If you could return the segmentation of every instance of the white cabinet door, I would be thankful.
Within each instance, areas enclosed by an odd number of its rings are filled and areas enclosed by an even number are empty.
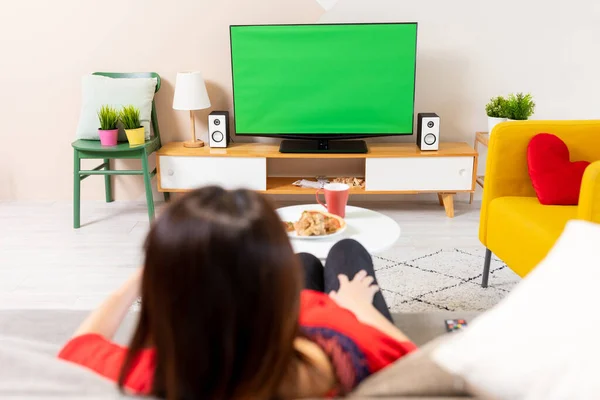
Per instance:
[[[366,191],[462,191],[471,190],[473,185],[473,157],[418,157],[413,158],[367,158],[366,163]]]
[[[218,185],[228,189],[245,188],[255,190],[266,190],[266,181],[267,167],[265,158],[212,157],[195,157],[159,156],[160,168],[160,185],[163,190],[187,190],[209,185]]]

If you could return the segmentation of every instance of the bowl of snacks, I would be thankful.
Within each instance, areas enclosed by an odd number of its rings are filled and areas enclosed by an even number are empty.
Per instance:
[[[324,238],[328,238],[339,235],[346,229],[346,222],[341,217],[327,212],[312,210],[302,211],[302,213],[297,221],[284,221],[283,224],[290,238],[313,240]]]

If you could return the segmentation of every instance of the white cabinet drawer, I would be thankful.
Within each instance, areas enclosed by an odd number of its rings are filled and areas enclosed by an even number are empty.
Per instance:
[[[158,160],[160,168],[160,187],[164,190],[174,189],[181,190],[187,190],[209,185],[218,185],[228,189],[244,188],[261,191],[266,189],[266,177],[267,171],[266,158],[208,157],[194,157],[160,156]]]
[[[416,157],[414,158],[367,158],[366,163],[366,191],[462,191],[473,190],[473,157]]]

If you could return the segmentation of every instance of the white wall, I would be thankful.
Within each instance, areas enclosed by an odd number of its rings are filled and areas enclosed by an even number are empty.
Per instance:
[[[178,71],[199,70],[204,73],[213,108],[196,112],[198,137],[206,141],[207,116],[210,111],[231,109],[231,80],[229,46],[229,24],[260,23],[313,23],[324,13],[315,0],[84,0],[1,0],[0,5],[0,200],[64,200],[72,198],[73,176],[73,151],[70,144],[74,139],[81,102],[81,76],[96,71],[156,71],[163,77],[163,84],[156,98],[161,134],[164,142],[189,140],[189,113],[172,109],[175,78]],[[144,199],[143,180],[138,176],[115,177],[116,199]],[[82,199],[102,199],[104,191],[102,177],[91,177],[82,183]],[[139,162],[129,160],[116,162],[119,168],[140,169]],[[97,162],[84,162],[84,167],[96,166]]]
[[[70,146],[79,113],[81,75],[97,70],[155,70],[164,77],[163,87],[156,98],[164,141],[188,139],[187,113],[172,111],[173,79],[178,70],[201,69],[209,82],[209,92],[215,109],[231,109],[230,67],[227,28],[230,23],[296,23],[368,21],[416,21],[420,23],[416,103],[416,111],[434,111],[441,115],[443,122],[442,140],[473,141],[475,131],[487,127],[483,107],[491,96],[517,91],[532,92],[538,104],[537,118],[600,118],[600,4],[593,0],[552,1],[529,0],[493,2],[482,0],[341,0],[325,14],[315,0],[178,0],[174,3],[163,0],[92,1],[70,0],[12,0],[2,2],[0,21],[0,199],[70,199],[72,194],[72,152]],[[117,199],[143,198],[143,186],[139,177],[117,177]],[[90,178],[83,183],[83,198],[103,199],[102,178]],[[205,138],[207,111],[197,113],[199,137]],[[121,163],[135,169],[136,163]],[[396,140],[413,141],[414,136]]]
[[[511,92],[532,92],[538,105],[534,119],[583,119],[600,118],[600,2],[592,0],[550,1],[532,0],[506,0],[499,2],[480,0],[424,0],[416,1],[394,0],[339,0],[336,5],[321,18],[321,22],[368,22],[415,21],[419,22],[416,103],[417,112],[435,111],[442,117],[442,140],[473,142],[475,130],[486,130],[485,104],[490,97]],[[485,167],[485,152],[480,161],[480,168]],[[413,141],[413,137],[398,140]]]
[[[444,138],[448,140],[472,140],[474,130],[486,128],[486,121],[483,106],[491,96],[521,91],[532,93],[538,103],[535,119],[600,118],[600,2],[592,0],[554,1],[526,0],[506,0],[499,2],[471,0],[457,1],[437,0],[415,1],[387,0],[339,0],[335,7],[321,18],[321,22],[419,21],[416,111],[436,111],[444,120]]]

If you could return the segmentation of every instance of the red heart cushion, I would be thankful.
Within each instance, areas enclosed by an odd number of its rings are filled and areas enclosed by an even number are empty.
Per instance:
[[[581,184],[584,171],[590,163],[586,161],[571,162],[569,151],[565,143],[555,135],[544,133],[533,136],[528,146],[528,170],[535,190],[540,203],[546,205],[578,205]]]

